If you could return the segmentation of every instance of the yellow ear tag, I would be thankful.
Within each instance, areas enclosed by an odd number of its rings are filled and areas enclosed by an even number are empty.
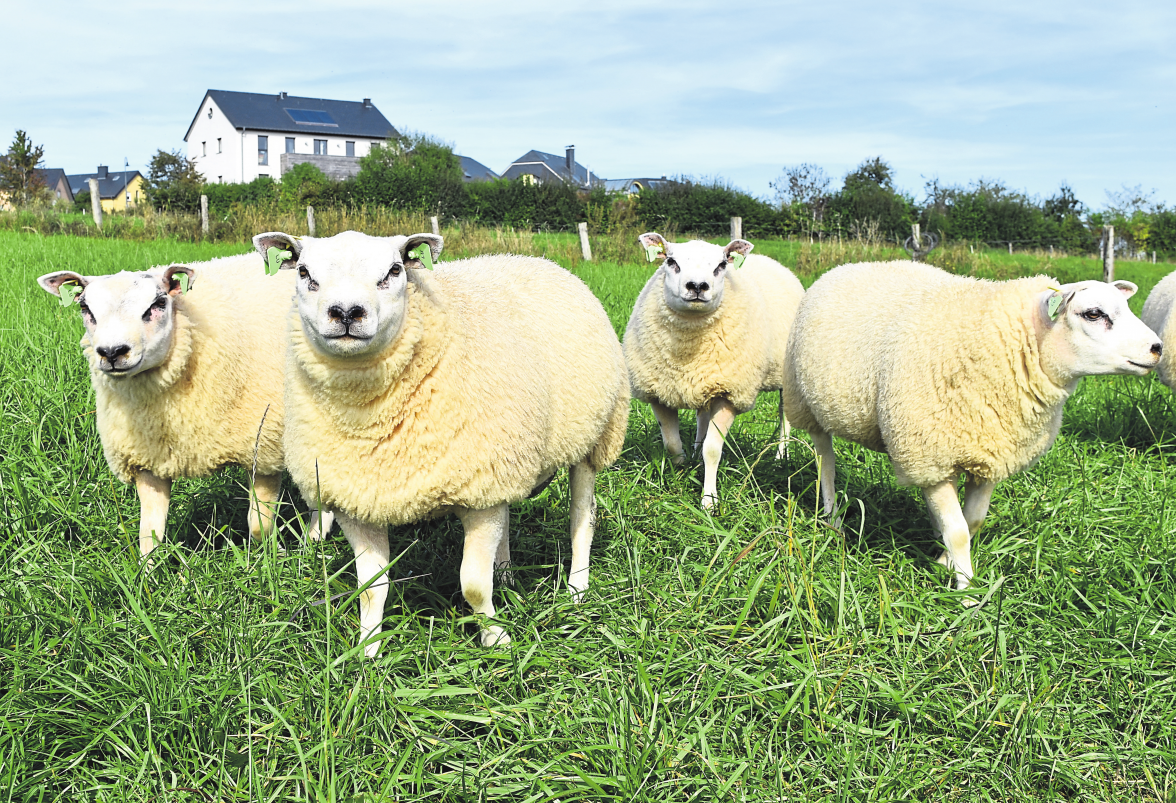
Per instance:
[[[63,307],[68,306],[73,303],[77,295],[81,293],[83,289],[80,285],[71,282],[67,284],[62,284],[59,288],[59,292],[60,302]]]
[[[734,268],[738,269],[742,265],[746,258],[744,254],[738,252],[734,252],[729,256],[729,260]]]
[[[270,246],[267,250],[267,259],[266,274],[271,276],[277,274],[281,268],[281,263],[294,257],[292,252],[287,250],[280,250],[276,247]]]
[[[432,260],[431,249],[428,243],[422,243],[407,253],[408,258],[417,260],[422,262],[428,270],[433,270],[434,265]]]
[[[1051,320],[1057,320],[1059,309],[1063,300],[1060,290],[1050,297],[1047,306],[1047,311]]]
[[[657,256],[663,252],[663,247],[660,245],[647,245],[645,248],[647,258],[647,262],[651,263],[654,262]]]

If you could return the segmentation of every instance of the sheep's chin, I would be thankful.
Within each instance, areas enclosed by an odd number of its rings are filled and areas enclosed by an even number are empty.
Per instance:
[[[686,315],[703,316],[711,314],[717,310],[719,303],[719,299],[713,297],[705,301],[701,301],[687,300],[680,297],[675,297],[666,300],[668,305],[675,312]]]

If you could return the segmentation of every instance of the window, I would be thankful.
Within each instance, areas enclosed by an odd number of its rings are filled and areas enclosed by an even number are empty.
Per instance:
[[[295,137],[285,137],[285,153],[295,153]]]
[[[347,141],[345,144],[345,155],[348,157],[355,157],[355,141]]]
[[[259,178],[269,178],[271,174],[265,173],[259,173]]]
[[[297,124],[308,125],[314,125],[334,127],[338,127],[337,124],[327,112],[323,111],[296,109],[284,109],[287,113]]]
[[[257,140],[258,142],[258,165],[268,165],[268,136],[264,135],[259,135]]]
[[[205,156],[207,155],[207,145],[206,141],[202,141],[201,144],[202,151],[200,155]]]
[[[327,155],[327,140],[323,139],[314,139],[314,155]]]
[[[222,153],[222,138],[217,138],[217,153]]]
[[[218,183],[223,183],[223,175],[218,175],[217,180]],[[138,195],[138,193],[135,194]]]

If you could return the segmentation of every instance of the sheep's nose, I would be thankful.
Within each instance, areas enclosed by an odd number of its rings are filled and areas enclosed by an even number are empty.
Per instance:
[[[345,311],[340,305],[332,305],[327,311],[329,317],[345,325],[361,320],[366,315],[366,311],[364,307],[359,305],[354,305]]]
[[[110,348],[100,346],[95,349],[99,356],[106,359],[112,363],[119,357],[123,356],[129,353],[131,349],[127,343]]]
[[[709,284],[706,282],[687,282],[686,285],[687,290],[697,293],[703,293],[709,289]]]
[[[1152,345],[1151,349],[1151,353],[1158,357],[1162,355],[1163,348],[1161,342],[1157,342]]]

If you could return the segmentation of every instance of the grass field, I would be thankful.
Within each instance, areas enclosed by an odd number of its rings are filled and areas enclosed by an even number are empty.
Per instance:
[[[246,246],[137,242],[0,232],[0,405],[0,501],[0,801],[475,801],[1176,800],[1176,575],[1175,494],[1176,411],[1169,392],[1151,377],[1086,380],[1069,403],[1062,436],[1037,467],[999,486],[974,552],[980,608],[964,608],[935,559],[939,551],[917,492],[896,486],[886,457],[840,443],[839,474],[850,508],[844,535],[817,523],[814,463],[803,433],[784,463],[772,459],[773,397],[737,420],[720,472],[721,507],[714,517],[699,510],[701,466],[671,467],[648,408],[635,404],[624,455],[598,482],[599,516],[588,602],[573,606],[563,584],[569,557],[566,475],[511,513],[517,585],[500,593],[513,641],[508,650],[482,649],[459,592],[460,527],[454,519],[393,529],[394,577],[379,660],[356,657],[357,617],[350,549],[338,531],[320,545],[300,545],[295,520],[284,524],[278,544],[246,544],[243,472],[177,483],[162,564],[148,574],[137,564],[135,492],[114,480],[100,455],[76,309],[63,309],[33,282],[55,268],[100,273],[241,252]],[[571,237],[535,235],[510,247],[548,253],[576,271],[600,296],[620,332],[650,267],[639,261],[582,263]],[[1098,277],[1096,261],[969,251],[937,252],[953,268],[997,277],[1050,271],[1063,280]],[[806,283],[835,260],[896,255],[764,241],[758,248],[799,269]],[[1142,286],[1133,308],[1172,266],[1121,262],[1117,274]],[[482,233],[456,251],[483,250],[497,235]]]

